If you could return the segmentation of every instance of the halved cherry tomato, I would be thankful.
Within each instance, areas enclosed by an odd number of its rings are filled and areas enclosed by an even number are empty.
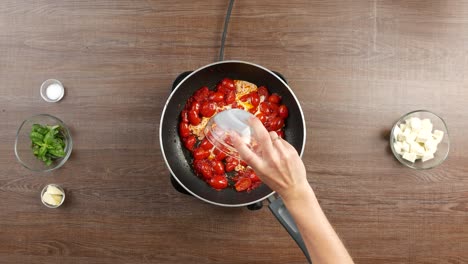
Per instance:
[[[234,103],[236,97],[235,95],[235,91],[229,91],[226,93],[225,100],[226,104],[230,104]]]
[[[235,183],[235,187],[236,191],[240,192],[246,190],[251,186],[252,182],[250,178],[239,178],[239,180]]]
[[[241,100],[239,101],[246,102],[250,100],[250,95],[248,94],[246,94],[242,96],[238,99]]]
[[[221,161],[225,159],[227,155],[223,152],[221,151],[217,148],[216,147],[213,151],[213,153],[215,156],[215,160]]]
[[[260,112],[267,114],[270,113],[270,108],[268,103],[267,102],[263,102],[259,104],[259,108]]]
[[[214,92],[213,94],[209,96],[209,100],[212,101],[216,102],[220,102],[224,100],[224,94],[221,92]]]
[[[234,170],[237,165],[235,163],[231,162],[227,162],[225,166],[225,170],[226,172],[230,172]]]
[[[202,148],[196,148],[193,152],[193,156],[195,160],[199,160],[203,159],[208,158],[210,153],[206,150]]]
[[[183,110],[181,113],[181,116],[182,122],[187,123],[189,123],[188,116],[188,112],[187,110]]]
[[[250,101],[253,106],[256,107],[260,104],[260,98],[258,93],[257,92],[253,92],[251,93],[250,94]]]
[[[216,105],[214,102],[210,102],[206,101],[207,102],[203,102],[203,103],[201,106],[200,113],[205,117],[209,117],[213,116],[216,111]]]
[[[187,137],[191,134],[188,123],[182,122],[179,125],[179,132],[182,137],[183,138]]]
[[[194,93],[193,98],[197,101],[202,101],[207,98],[209,94],[209,90],[208,87],[204,86],[205,87],[202,87]]]
[[[225,168],[224,164],[220,161],[214,160],[212,162],[213,171],[217,174],[224,174],[225,172],[224,168]]]
[[[209,150],[214,147],[213,146],[205,137],[202,142],[201,142],[199,147],[200,147],[206,150]]]
[[[272,119],[270,124],[270,128],[271,130],[275,130],[275,131],[280,129],[282,128],[284,124],[284,120],[283,119],[279,117],[276,117]]]
[[[190,110],[188,113],[188,118],[190,122],[191,123],[189,124],[196,125],[200,124],[201,120],[201,119],[198,115],[198,113],[194,110]]]
[[[184,145],[188,150],[192,151],[193,150],[196,143],[196,137],[193,135],[189,135],[188,137],[184,138],[183,143],[184,141]]]
[[[269,93],[266,87],[264,86],[260,86],[257,91],[258,95],[261,97],[263,97],[263,100],[262,101],[266,100],[269,97]]]
[[[278,94],[274,93],[272,95],[268,97],[268,100],[269,102],[279,104],[281,100],[281,98]]]
[[[218,190],[226,188],[228,186],[228,182],[225,176],[223,175],[216,175],[210,179],[209,182],[210,186]]]
[[[278,113],[281,118],[286,119],[288,116],[288,107],[287,109],[286,105],[281,105],[278,109]]]
[[[191,106],[190,110],[192,110],[196,112],[198,114],[200,110],[201,105],[198,101],[194,101]]]
[[[202,177],[207,180],[211,178],[213,174],[211,167],[208,163],[208,160],[204,159],[202,160],[194,160],[193,165],[195,172]]]
[[[267,119],[265,114],[263,113],[259,113],[255,116],[262,122],[263,125]]]
[[[252,183],[255,182],[260,181],[260,180],[256,174],[252,169],[247,169],[244,175],[250,179]]]
[[[230,90],[234,90],[235,89],[235,85],[233,80],[228,78],[224,78],[221,82],[221,86],[222,85]]]

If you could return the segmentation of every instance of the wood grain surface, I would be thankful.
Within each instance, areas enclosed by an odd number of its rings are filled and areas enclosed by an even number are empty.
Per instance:
[[[183,71],[192,70],[216,60],[228,1],[84,0],[2,0],[0,8],[0,263],[305,263],[305,258],[293,241],[265,207],[259,211],[216,207],[177,192],[171,187],[160,149],[158,134],[161,112],[174,78]],[[350,0],[346,1],[235,1],[226,46],[226,58],[255,62],[285,75],[304,108],[308,134],[304,157],[309,179],[327,215],[357,263],[468,263],[468,138],[465,134],[468,130],[468,1],[457,0],[421,1]],[[422,108],[432,110],[446,119],[450,133],[451,149],[447,161],[433,170],[415,171],[401,166],[388,149],[388,131],[403,113]],[[13,150],[16,130],[26,117],[39,113],[55,114],[71,127],[74,144],[73,154],[65,166],[51,173],[32,173],[17,163]],[[65,188],[67,196],[64,206],[54,210],[43,207],[39,197],[41,188],[48,183],[57,183]],[[59,104],[44,103],[39,94],[39,85],[48,78],[60,79],[66,87],[66,95]]]

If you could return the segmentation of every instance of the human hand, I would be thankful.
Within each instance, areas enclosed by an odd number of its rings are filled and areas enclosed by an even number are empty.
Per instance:
[[[305,167],[295,148],[276,134],[276,132],[268,132],[259,119],[255,118],[251,118],[249,122],[256,136],[256,140],[260,143],[253,150],[249,149],[239,136],[235,132],[232,138],[233,144],[244,161],[252,167],[261,180],[285,199],[291,199],[300,198],[302,191],[312,191],[307,180]]]

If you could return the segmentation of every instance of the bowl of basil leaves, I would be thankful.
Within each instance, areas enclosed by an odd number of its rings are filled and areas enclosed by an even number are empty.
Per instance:
[[[15,144],[15,154],[19,162],[25,167],[33,171],[44,172],[54,170],[64,165],[71,153],[72,149],[72,140],[70,132],[67,126],[59,119],[53,116],[46,114],[40,114],[31,117],[23,121],[17,132]]]

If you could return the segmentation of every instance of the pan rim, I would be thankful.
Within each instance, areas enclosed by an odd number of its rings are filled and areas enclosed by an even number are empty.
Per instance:
[[[275,190],[263,197],[250,202],[239,204],[232,204],[218,203],[202,197],[198,195],[191,190],[182,183],[174,173],[167,159],[164,149],[162,137],[162,126],[165,115],[166,110],[169,103],[172,97],[182,84],[193,75],[204,69],[215,65],[229,63],[236,63],[247,64],[256,67],[260,68],[265,71],[271,74],[279,80],[290,92],[299,107],[300,112],[302,121],[304,125],[303,128],[303,135],[304,135],[300,153],[298,155],[302,158],[304,152],[306,139],[307,135],[306,130],[305,120],[303,111],[298,99],[292,90],[287,83],[283,81],[280,77],[270,70],[260,65],[254,63],[238,60],[224,60],[205,65],[195,70],[180,81],[178,85],[175,87],[166,100],[161,116],[159,127],[159,138],[161,151],[167,168],[169,169],[170,173],[181,186],[188,192],[193,196],[205,202],[215,205],[225,207],[241,207],[260,202],[275,194]]]

